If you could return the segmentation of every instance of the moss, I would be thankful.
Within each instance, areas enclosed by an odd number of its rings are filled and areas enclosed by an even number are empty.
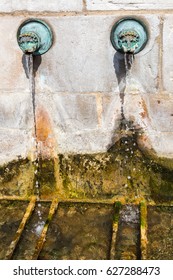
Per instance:
[[[140,205],[140,221],[141,227],[145,229],[147,225],[147,207],[145,202],[141,202]]]
[[[136,260],[136,257],[134,253],[132,252],[124,252],[122,253],[121,254],[121,258],[119,259],[124,260]]]
[[[40,197],[44,198],[53,197],[53,193],[54,195],[56,192],[56,182],[54,166],[54,160],[52,159],[45,159],[39,158],[36,165],[35,166],[35,171],[37,171],[35,176],[34,181],[35,185],[37,180],[39,187],[39,193]],[[36,193],[36,189],[35,187],[35,191]]]
[[[13,161],[0,167],[0,193],[1,195],[14,196],[14,195],[27,197],[33,194],[33,187],[34,173],[34,169],[31,162],[27,159],[20,159],[16,161]]]
[[[1,182],[4,183],[11,181],[14,177],[19,175],[21,166],[24,165],[26,165],[28,163],[28,159],[21,159],[17,161],[13,161],[0,167],[0,170]]]
[[[36,190],[35,186],[37,180],[40,186],[39,193],[41,197],[48,198],[53,196],[56,192],[56,179],[54,173],[54,159],[50,160],[46,159],[37,161],[37,165],[29,160],[27,159],[19,159],[21,160],[11,162],[5,165],[0,167],[0,195],[14,196],[20,196],[28,198],[30,195],[36,194]]]
[[[68,198],[81,198],[110,199],[114,198],[121,201],[123,197],[126,203],[131,203],[142,200],[158,202],[168,202],[173,201],[173,160],[161,158],[152,157],[151,154],[141,151],[137,143],[138,133],[135,131],[130,131],[129,135],[125,135],[117,142],[105,153],[78,155],[64,155],[60,154],[57,159],[38,159],[37,166],[27,159],[12,162],[4,166],[0,167],[0,189],[1,195],[12,195],[29,196],[35,192],[35,184],[38,180],[40,187],[40,194],[42,198],[51,198],[55,195]]]
[[[168,202],[173,201],[173,181],[172,182],[164,180],[160,180],[156,177],[157,178],[152,177],[150,181],[151,191],[151,195],[154,201],[157,202]],[[173,178],[171,179],[173,180]]]
[[[70,197],[77,197],[84,198],[82,197],[95,198],[108,198],[117,197],[117,199],[124,197],[126,198],[126,202],[132,202],[143,199],[150,201],[170,201],[173,197],[173,190],[172,186],[173,178],[173,174],[171,169],[172,163],[170,158],[166,164],[166,159],[158,159],[152,158],[145,154],[139,148],[137,144],[137,133],[130,133],[132,134],[123,137],[105,153],[101,153],[92,155],[59,155],[60,173],[65,191],[66,195]]]
[[[144,180],[145,181],[141,173],[134,172],[137,163],[141,164],[140,159],[141,154],[138,151],[135,145],[131,148],[130,144],[134,144],[132,139],[124,138],[111,148],[108,152],[103,154],[89,155],[70,155],[66,156],[60,155],[60,174],[62,178],[64,187],[68,193],[72,189],[79,193],[83,194],[83,196],[100,198],[98,197],[110,198],[116,196],[129,196],[129,192],[133,198],[135,196],[134,189],[138,187],[138,183],[139,185],[142,180],[141,186]],[[135,164],[133,161],[134,155],[135,153]],[[144,183],[144,188],[146,188],[146,183]]]
[[[146,159],[147,158],[152,164],[152,162],[158,166],[158,167],[165,168],[167,170],[168,170],[172,171],[173,169],[173,160],[172,158],[158,157],[155,152],[155,151],[151,149],[152,150],[146,150],[145,148],[145,150],[140,146],[139,148],[140,150]]]

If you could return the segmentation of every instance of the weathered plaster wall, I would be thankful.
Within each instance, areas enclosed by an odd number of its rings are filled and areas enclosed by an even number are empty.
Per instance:
[[[96,0],[88,1],[76,0],[70,1],[66,0],[56,1],[52,0],[46,1],[31,1],[1,0],[0,5],[0,36],[1,40],[0,69],[0,164],[15,159],[19,156],[25,157],[32,154],[34,143],[34,127],[31,95],[29,91],[29,82],[23,66],[24,62],[23,55],[16,42],[16,35],[18,27],[24,20],[34,17],[45,20],[52,28],[54,35],[54,43],[51,49],[40,58],[36,59],[35,64],[37,69],[35,78],[36,86],[36,104],[38,139],[44,153],[86,153],[105,152],[119,137],[119,128],[121,117],[121,106],[120,93],[122,89],[122,82],[125,78],[123,68],[124,60],[123,56],[115,52],[110,42],[110,32],[114,23],[121,18],[128,16],[133,16],[142,20],[149,29],[149,42],[143,51],[136,55],[132,66],[130,78],[126,80],[124,107],[124,114],[127,120],[133,121],[134,126],[142,128],[144,132],[139,141],[143,147],[154,149],[158,156],[173,158],[173,57],[171,53],[173,46],[173,0],[149,0],[144,4],[142,0],[131,1],[125,0]]]

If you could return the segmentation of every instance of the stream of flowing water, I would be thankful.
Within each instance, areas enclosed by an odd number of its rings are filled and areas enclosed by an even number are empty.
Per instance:
[[[124,175],[124,166],[129,166],[129,172],[127,175],[127,182],[126,187],[131,183],[132,176],[131,178],[131,172],[135,171],[136,170],[131,170],[130,165],[131,167],[131,160],[133,157],[134,152],[136,148],[136,145],[135,138],[136,130],[132,123],[128,120],[126,118],[124,112],[124,106],[125,96],[128,86],[131,82],[132,74],[131,69],[133,64],[134,58],[134,54],[124,53],[125,77],[123,91],[120,92],[121,108],[121,119],[120,132],[122,135],[121,141],[124,148],[126,154],[122,161],[120,163],[120,171],[121,169],[120,175]]]
[[[34,154],[35,176],[35,192],[37,197],[38,205],[37,216],[38,214],[39,221],[35,226],[34,230],[38,233],[38,236],[40,234],[44,226],[44,222],[42,218],[42,213],[41,209],[42,207],[40,201],[40,184],[38,174],[40,170],[40,163],[39,144],[37,138],[37,130],[36,111],[36,106],[35,91],[35,87],[34,68],[34,58],[32,54],[28,54],[30,55],[26,55],[27,65],[28,70],[29,74],[29,85],[30,93],[32,97],[33,118],[34,124],[34,152],[35,156]]]

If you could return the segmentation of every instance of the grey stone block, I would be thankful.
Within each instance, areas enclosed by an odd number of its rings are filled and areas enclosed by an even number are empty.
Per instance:
[[[173,58],[172,54],[173,42],[173,15],[165,15],[164,19],[163,32],[163,63],[162,67],[163,81],[163,87],[164,91],[166,91],[170,93],[173,93]]]
[[[87,0],[87,9],[90,10],[135,10],[144,9],[148,10],[155,9],[169,9],[173,8],[173,2],[170,0],[149,0],[145,1],[141,0],[130,0],[132,1],[126,0],[111,0],[113,1],[105,0]]]
[[[97,112],[96,104],[96,100],[95,96],[82,94],[55,94],[51,97],[53,98],[51,107],[52,109],[51,113],[51,117],[53,121],[55,127],[59,127],[63,132],[75,132],[82,131],[96,129],[98,125]]]
[[[47,11],[51,12],[70,11],[81,11],[83,6],[83,4],[82,0],[75,0],[71,1],[67,0],[57,0],[59,1],[51,0],[48,1],[44,0],[40,1],[30,0],[25,1],[17,0],[1,0],[0,5],[0,12],[10,12],[26,10],[27,11],[31,11],[35,12],[36,11],[40,12]]]
[[[99,129],[95,130],[82,131],[74,133],[62,133],[57,129],[54,130],[57,139],[58,149],[58,153],[70,154],[74,153],[79,154],[89,154],[106,152],[113,144],[116,138],[115,131],[113,130],[103,130]],[[118,140],[118,135],[117,138]]]
[[[32,131],[19,130],[15,129],[0,129],[0,163],[1,165],[5,163],[9,162],[13,160],[17,160],[18,158],[19,157],[26,158],[32,149],[33,145]]]
[[[33,110],[32,97],[30,93],[11,93],[9,94],[5,93],[0,95],[0,126],[1,128],[18,129],[27,130],[33,128],[34,124]]]
[[[66,92],[110,92],[119,93],[119,84],[120,76],[125,75],[124,57],[116,52],[113,48],[110,41],[110,31],[113,25],[119,18],[111,15],[103,16],[94,15],[90,16],[86,16],[59,18],[54,18],[48,19],[56,32],[56,40],[53,46],[49,52],[43,56],[41,65],[38,70],[37,81],[37,86],[39,91]],[[135,56],[135,60],[131,71],[132,75],[137,82],[138,91],[149,92],[157,92],[157,85],[159,50],[157,39],[159,35],[159,17],[152,15],[138,17],[148,25],[150,33],[150,38],[148,43],[144,50]]]

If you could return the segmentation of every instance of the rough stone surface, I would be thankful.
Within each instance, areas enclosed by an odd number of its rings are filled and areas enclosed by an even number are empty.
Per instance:
[[[149,96],[143,95],[133,95],[129,94],[125,96],[124,111],[126,118],[134,122],[134,125],[139,126],[140,126],[146,130],[149,130],[150,128],[157,133],[160,132],[168,133],[173,131],[173,98],[168,95],[147,95]]]
[[[43,57],[41,65],[38,70],[38,77],[37,82],[38,90],[48,90],[52,92],[67,92],[65,91],[74,92],[82,92],[115,91],[117,87],[117,81],[113,65],[113,59],[114,51],[110,42],[110,28],[114,21],[115,17],[97,16],[78,16],[80,17],[52,18],[49,21],[56,31],[56,42],[49,52]],[[51,71],[55,71],[55,75],[50,75]]]
[[[121,116],[121,105],[119,95],[111,93],[99,94],[100,93],[92,94],[86,93],[82,94],[72,93],[63,93],[49,94],[41,93],[37,95],[37,100],[38,108],[41,107],[43,111],[47,111],[52,123],[49,124],[52,128],[56,140],[58,152],[63,153],[93,153],[105,151],[111,146],[113,141],[117,138],[115,131],[119,128]]]
[[[104,130],[111,130],[113,131],[118,128],[120,124],[121,114],[121,103],[120,96],[113,93],[111,94],[105,94],[100,97],[102,102],[100,108],[101,112],[100,113],[101,120],[100,121],[100,127]]]
[[[101,152],[106,152],[111,146],[114,138],[115,141],[116,137],[116,134],[114,137],[114,134],[112,130],[103,130],[99,129],[93,130],[84,131],[73,133],[59,133],[59,129],[55,129],[54,132],[58,142],[58,151],[61,153],[68,153],[85,154],[85,153],[89,154]],[[118,141],[118,136],[117,139]]]
[[[21,4],[21,0],[1,0],[0,5],[0,12],[11,12],[24,10],[28,11],[32,11],[34,12],[36,11],[40,12],[45,11],[53,11],[57,12],[62,11],[81,11],[83,6],[83,4],[82,0],[75,0],[71,1],[67,0],[59,0],[57,1],[53,0],[45,1],[47,0],[38,1],[32,0],[22,1],[22,3]]]
[[[59,127],[59,129],[63,132],[79,132],[85,130],[92,130],[97,128],[98,121],[97,118],[97,113],[96,100],[95,96],[89,95],[76,94],[72,94],[58,95],[57,94],[53,96],[53,103],[54,107],[52,111],[53,115],[52,114],[52,118],[54,122],[54,127]]]
[[[163,29],[163,68],[161,77],[161,48],[162,31],[161,26],[162,17],[155,14],[139,14],[138,18],[146,24],[149,32],[149,40],[143,51],[136,55],[130,70],[127,74],[125,63],[125,57],[115,51],[110,42],[110,32],[113,24],[121,18],[110,13],[106,15],[107,14],[96,14],[92,13],[88,15],[46,16],[41,17],[52,27],[54,34],[54,42],[52,48],[41,57],[35,58],[36,109],[37,135],[39,143],[46,156],[46,149],[53,155],[57,153],[93,153],[104,152],[112,146],[120,137],[120,127],[123,113],[127,122],[132,122],[136,128],[143,130],[144,134],[141,138],[141,142],[147,147],[155,150],[158,155],[169,157],[173,156],[172,140],[173,130],[173,116],[172,106],[173,100],[171,95],[173,86],[172,80],[173,59],[169,55],[172,42],[172,15],[165,15]],[[33,139],[34,123],[32,97],[29,91],[29,82],[25,59],[16,41],[16,33],[19,26],[28,17],[1,15],[0,37],[2,38],[0,64],[1,62],[0,78],[1,82],[0,87],[0,141],[1,145],[0,158],[0,163],[14,159],[19,155],[26,156],[32,151],[34,146]],[[80,2],[69,2],[68,7]],[[164,92],[161,91],[162,76],[163,80]],[[36,3],[32,5],[27,3],[29,8],[33,8]],[[6,1],[12,8],[12,2]],[[90,5],[94,5],[94,1],[90,1]],[[15,8],[19,7],[16,2]],[[45,1],[41,7],[44,8]],[[59,1],[59,5],[64,2]],[[157,2],[159,6],[162,2]]]
[[[0,37],[2,41],[0,61],[1,68],[0,71],[0,81],[1,79],[0,88],[0,94],[5,93],[7,94],[23,92],[28,92],[29,88],[29,82],[26,76],[25,71],[23,65],[23,58],[22,60],[23,55],[17,43],[16,35],[19,25],[26,19],[20,16],[18,17],[7,16],[3,17],[3,15],[0,19],[1,23],[0,28]]]
[[[168,133],[173,131],[173,98],[168,95],[156,95],[158,96],[148,98],[147,103],[148,112],[149,118],[151,122],[151,127],[152,125],[153,129],[158,131]]]
[[[24,130],[14,129],[0,129],[0,163],[3,164],[9,161],[16,160],[19,158],[26,158],[31,150],[33,146],[33,138],[32,131],[28,132]]]
[[[155,150],[158,156],[162,157],[173,158],[173,152],[172,148],[173,138],[173,133],[167,133],[157,132],[159,133],[154,133],[149,135],[152,146]]]
[[[150,149],[154,150],[158,156],[171,158],[173,155],[172,145],[173,137],[173,109],[172,111],[173,105],[173,99],[168,95],[147,95],[149,96],[143,95],[133,95],[129,94],[125,96],[124,110],[124,114],[126,119],[132,121],[134,128],[141,129],[140,145],[143,145],[143,148]]]
[[[38,91],[63,92],[114,92],[119,93],[119,81],[125,73],[124,57],[116,53],[111,44],[110,39],[110,31],[113,25],[119,18],[115,16],[94,16],[65,17],[60,19],[54,18],[49,18],[48,20],[56,31],[56,40],[50,51],[42,58],[42,62],[38,70],[38,74],[36,82]],[[139,17],[145,21],[150,31],[150,39],[145,49],[137,55],[133,66],[132,73],[136,81],[136,86],[139,91],[150,92],[152,93],[157,91],[158,59],[158,44],[157,40],[159,35],[159,17],[152,15]],[[55,74],[51,75],[53,71]]]
[[[54,44],[50,50],[42,57],[40,63],[37,58],[38,68],[36,78],[37,91],[46,92],[113,92],[119,93],[118,77],[125,73],[120,73],[118,69],[124,61],[123,57],[119,58],[116,54],[110,42],[110,30],[114,22],[119,19],[114,16],[78,16],[80,17],[50,18],[44,18],[52,25],[55,35]],[[5,55],[0,57],[1,67],[1,83],[0,88],[4,91],[18,92],[25,91],[29,89],[29,83],[25,73],[24,66],[26,67],[22,53],[17,44],[16,39],[16,32],[23,19],[22,17],[11,17],[7,16],[1,18],[0,36],[3,37],[4,32],[9,35],[4,38],[1,50]],[[144,20],[149,24],[151,21],[151,37],[145,49],[140,53],[136,57],[132,71],[134,71],[135,78],[138,82],[139,89],[143,89],[147,94],[149,88],[150,92],[155,92],[157,88],[158,62],[158,48],[157,39],[159,32],[158,26],[159,22],[158,16],[145,16]],[[150,82],[146,82],[147,70],[141,74],[143,67],[148,67],[151,77]],[[8,60],[6,55],[8,52]],[[6,73],[8,68],[8,76]],[[11,50],[11,45],[14,48]]]
[[[162,70],[163,78],[163,87],[164,91],[166,91],[170,93],[173,93],[173,58],[171,54],[170,56],[170,51],[173,47],[173,43],[172,39],[173,35],[173,26],[172,15],[166,15],[164,20],[163,29],[163,66]]]
[[[30,94],[28,93],[11,93],[9,94],[5,93],[0,95],[0,128],[13,129],[18,129],[25,130],[32,129],[34,124],[33,109],[32,102],[32,98]]]
[[[111,0],[113,1],[105,0],[87,0],[87,9],[92,10],[131,10],[148,9],[146,10],[155,9],[171,9],[173,8],[173,4],[172,0],[149,0],[145,1],[141,0],[131,0],[133,1],[125,0]]]

